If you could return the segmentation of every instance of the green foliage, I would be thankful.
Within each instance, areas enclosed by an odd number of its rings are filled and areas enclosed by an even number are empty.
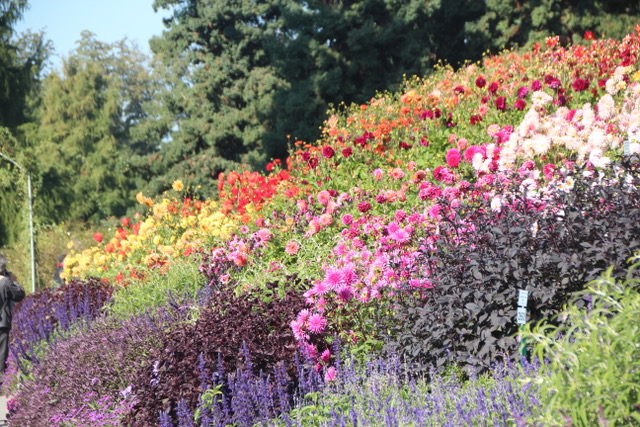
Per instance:
[[[107,233],[115,228],[114,219],[101,221],[100,224],[89,224],[76,222],[53,225],[41,225],[37,227],[36,250],[36,266],[38,282],[40,286],[57,286],[60,284],[54,281],[54,274],[62,256],[66,256],[69,251],[69,245],[72,244],[75,250],[81,250],[92,246],[96,243],[93,239],[93,235],[97,232]],[[24,245],[28,245],[27,241]]]
[[[110,315],[122,319],[137,315],[141,315],[154,308],[166,305],[172,297],[180,298],[184,297],[188,300],[194,300],[198,292],[204,285],[204,279],[198,270],[198,264],[192,261],[179,260],[173,263],[170,269],[161,271],[157,269],[150,270],[147,277],[143,280],[125,287],[118,287],[107,309]]]
[[[171,123],[160,121],[157,126],[149,126],[147,130],[153,134],[171,132],[168,140],[163,146],[162,154],[152,158],[156,168],[154,179],[144,192],[157,195],[169,187],[174,179],[182,178],[189,187],[196,189],[200,186],[200,193],[212,195],[215,187],[214,179],[220,171],[237,168],[242,164],[258,165],[265,161],[261,139],[269,129],[268,115],[272,108],[272,95],[277,86],[285,83],[277,76],[266,52],[267,39],[273,38],[278,6],[269,2],[239,1],[226,1],[212,2],[192,0],[186,2],[171,0],[158,0],[153,7],[173,10],[173,19],[167,20],[168,28],[161,38],[153,38],[151,46],[162,66],[172,71],[166,82],[166,90],[158,100],[160,104],[157,116],[170,118]]]
[[[134,204],[135,175],[131,165],[132,155],[149,153],[149,146],[132,140],[130,128],[143,117],[142,104],[150,95],[150,78],[144,67],[145,58],[139,51],[123,42],[108,44],[98,42],[90,32],[84,32],[76,50],[65,60],[62,72],[53,72],[44,80],[42,102],[37,111],[37,125],[24,130],[25,138],[33,151],[34,167],[38,172],[38,194],[36,211],[44,223],[57,223],[69,220],[94,220],[114,215],[121,216]]]
[[[610,269],[599,278],[589,283],[586,290],[577,295],[559,316],[563,321],[558,327],[545,322],[532,327],[528,324],[521,337],[533,344],[533,352],[541,361],[548,360],[542,367],[542,374],[528,379],[540,384],[543,413],[540,420],[544,425],[603,426],[618,426],[639,425],[640,419],[640,327],[637,322],[640,317],[640,282],[635,273],[640,264],[635,264],[628,271],[626,280],[615,280]]]
[[[4,154],[0,159],[0,193],[3,195],[0,198],[0,247],[17,242],[28,228],[26,219],[27,215],[27,194],[26,175],[4,156],[6,156],[21,165],[22,159],[14,154],[17,148],[18,143],[9,130],[4,127],[0,127],[0,153]],[[20,201],[26,201],[21,204]]]
[[[302,425],[309,426],[319,426],[326,425],[330,422],[332,411],[340,413],[348,413],[351,407],[351,400],[347,395],[316,392],[311,392],[304,396],[304,399],[307,403],[303,406],[298,407],[292,410],[288,416]]]
[[[438,4],[432,1],[416,1],[362,0],[345,2],[328,2],[324,1],[296,2],[298,7],[287,9],[283,15],[283,24],[288,37],[280,48],[273,53],[279,72],[291,86],[279,88],[275,105],[281,115],[276,123],[281,130],[279,134],[292,134],[295,138],[313,142],[318,135],[317,129],[328,105],[364,103],[378,92],[397,89],[405,75],[424,75],[429,74],[437,48],[434,42],[436,30],[430,26],[435,23]]]
[[[0,247],[2,251],[8,258],[11,265],[11,271],[15,273],[22,283],[26,285],[31,277],[30,230],[29,207],[27,175],[12,162],[16,162],[22,167],[27,164],[20,153],[16,153],[18,142],[7,128],[0,126],[0,151],[3,155],[0,159]]]
[[[16,47],[11,40],[13,33],[13,25],[21,19],[23,11],[27,6],[27,0],[0,0],[0,125],[14,127],[24,121],[24,105],[31,71],[29,63],[20,62],[16,51]]]
[[[39,79],[52,49],[51,42],[45,41],[42,33],[27,33],[16,39],[10,40],[12,33],[11,25],[20,18],[27,1],[0,1],[0,152],[13,159],[28,171],[32,170],[31,152],[26,149],[20,137],[20,127],[32,117],[34,103],[39,89]],[[28,241],[27,196],[26,175],[5,159],[0,159],[0,237],[0,246],[21,244]]]
[[[544,42],[545,37],[558,35],[562,43],[580,43],[588,30],[596,37],[622,38],[632,30],[640,14],[640,5],[636,2],[629,2],[622,0],[603,2],[592,0],[571,1],[567,0],[540,0],[532,1],[504,0],[486,0],[484,12],[480,18],[465,24],[466,50],[468,59],[477,58],[484,52],[488,50],[495,52],[500,49],[526,45],[536,42]]]
[[[208,389],[202,393],[201,398],[202,406],[198,407],[194,413],[194,418],[197,420],[201,419],[202,407],[213,407],[223,400],[223,393],[222,389],[224,384],[217,384],[214,388]]]

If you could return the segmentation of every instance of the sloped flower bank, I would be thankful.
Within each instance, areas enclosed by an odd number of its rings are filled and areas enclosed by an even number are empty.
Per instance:
[[[104,307],[104,320],[86,322],[61,334],[50,349],[44,338],[33,338],[33,353],[17,352],[7,386],[17,395],[11,422],[23,426],[36,419],[55,425],[131,425],[156,422],[162,426],[261,422],[282,425],[301,417],[298,411],[346,374],[340,361],[345,351],[357,362],[390,350],[427,379],[432,365],[463,368],[467,372],[490,372],[517,354],[516,290],[530,290],[529,320],[549,318],[560,312],[573,294],[613,264],[623,271],[627,259],[638,251],[640,116],[640,36],[634,32],[621,41],[600,40],[563,48],[553,36],[544,45],[491,57],[456,71],[443,67],[427,78],[408,80],[402,93],[380,95],[366,104],[335,112],[326,123],[323,138],[315,144],[296,141],[286,162],[271,162],[268,174],[240,172],[221,175],[219,200],[196,201],[181,197],[185,189],[179,180],[160,201],[137,195],[148,213],[132,220],[125,217],[113,237],[95,236],[97,246],[80,253],[71,252],[65,261],[65,275],[114,287],[112,298]],[[519,400],[517,418],[506,405],[493,415],[500,422],[524,423],[535,411],[535,398],[503,387],[504,399]],[[186,262],[198,266],[198,296],[182,294],[193,287],[191,276],[170,275]],[[151,302],[142,295],[155,291],[162,276],[171,281],[171,295]],[[75,383],[83,391],[82,402],[59,398]],[[125,344],[118,352],[100,344],[120,336]],[[71,363],[76,348],[83,348],[87,357]],[[348,415],[354,403],[340,401]],[[82,371],[94,373],[88,386]],[[65,381],[55,381],[55,375],[64,371]],[[121,325],[106,331],[113,319]],[[453,406],[472,404],[460,399]],[[53,367],[38,366],[46,359]]]

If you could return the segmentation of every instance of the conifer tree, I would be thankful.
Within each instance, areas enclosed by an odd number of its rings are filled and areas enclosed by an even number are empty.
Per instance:
[[[17,37],[13,27],[21,18],[27,4],[27,0],[0,0],[0,152],[17,162],[24,168],[30,170],[31,159],[20,139],[16,138],[20,127],[30,120],[33,107],[32,101],[36,95],[40,74],[51,51],[51,44],[45,41],[43,35],[30,33]],[[26,226],[24,211],[27,199],[25,181],[25,175],[6,159],[2,158],[0,164],[0,247],[16,243]]]
[[[25,100],[28,92],[31,68],[28,61],[24,62],[19,61],[17,49],[11,38],[14,34],[13,25],[20,20],[27,5],[27,0],[0,0],[0,125],[13,129],[25,121],[24,116]]]
[[[261,166],[269,158],[286,156],[287,137],[315,142],[329,104],[364,102],[377,92],[393,89],[401,83],[404,74],[426,74],[435,59],[430,25],[440,1],[410,0],[309,1],[287,0],[155,0],[154,8],[171,10],[172,15],[165,20],[167,28],[162,37],[152,40],[152,50],[167,68],[175,68],[178,77],[166,82],[167,90],[160,102],[164,109],[163,118],[173,118],[173,123],[161,122],[168,141],[152,163],[159,166],[158,175],[148,188],[151,193],[167,189],[173,179],[183,178],[203,196],[215,193],[215,176],[224,169]]]
[[[466,23],[466,54],[470,57],[478,57],[487,50],[495,52],[500,49],[527,45],[536,42],[543,42],[547,36],[559,36],[562,43],[580,43],[588,33],[588,37],[605,37],[620,39],[632,31],[640,16],[640,3],[636,1],[618,0],[605,1],[589,0],[536,0],[532,1],[514,0],[486,0],[484,13],[479,19]]]
[[[149,77],[144,64],[145,58],[135,47],[123,42],[110,44],[97,41],[91,32],[83,32],[77,48],[63,62],[62,70],[52,72],[43,83],[42,101],[38,110],[36,124],[24,132],[34,154],[39,179],[38,188],[37,211],[41,218],[51,223],[73,220],[83,221],[124,215],[129,207],[135,204],[135,175],[131,165],[133,155],[148,154],[155,147],[132,137],[131,128],[145,115],[141,105],[148,100],[150,89]]]

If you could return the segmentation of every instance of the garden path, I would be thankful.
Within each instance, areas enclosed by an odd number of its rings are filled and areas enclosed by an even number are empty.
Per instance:
[[[0,396],[0,427],[8,425],[7,424],[7,403],[8,397],[6,396]]]

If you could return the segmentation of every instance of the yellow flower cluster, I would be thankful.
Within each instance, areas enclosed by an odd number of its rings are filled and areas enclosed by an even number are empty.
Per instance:
[[[64,261],[63,278],[67,279],[91,276],[114,278],[121,283],[128,275],[134,275],[138,278],[147,269],[165,266],[175,259],[188,256],[200,250],[218,246],[231,237],[241,223],[233,217],[223,214],[215,201],[195,201],[188,199],[180,201],[175,198],[165,197],[156,201],[139,193],[136,198],[139,203],[149,208],[148,216],[140,222],[131,225],[126,217],[122,222],[122,227],[116,230],[113,237],[107,243],[99,242],[97,245],[83,251],[77,252],[70,246],[71,251]],[[181,182],[177,181],[173,185],[174,190],[179,191],[183,188]]]

